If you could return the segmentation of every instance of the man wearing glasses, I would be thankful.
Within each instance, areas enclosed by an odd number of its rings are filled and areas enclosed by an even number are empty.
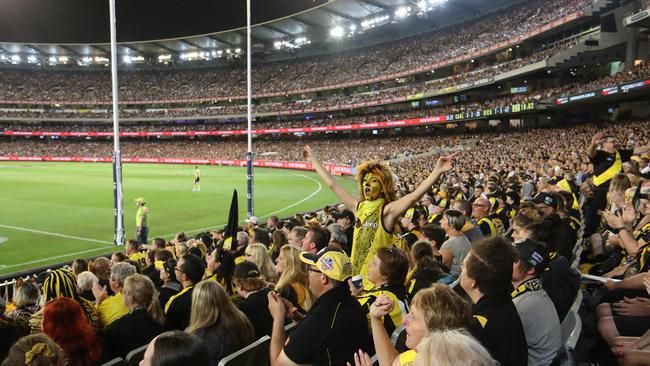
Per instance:
[[[198,257],[192,254],[186,254],[178,261],[174,269],[176,278],[181,284],[183,288],[179,293],[171,297],[167,302],[164,307],[165,312],[167,317],[165,327],[170,330],[184,330],[189,325],[191,310],[193,286],[202,280],[204,273],[203,261]]]
[[[476,199],[472,205],[472,217],[476,220],[477,224],[481,231],[484,237],[493,236],[497,234],[496,224],[488,217],[491,209],[491,205],[488,199],[483,197],[480,197]]]
[[[296,326],[288,338],[285,332],[285,316],[295,319],[299,316],[292,304],[275,292],[268,293],[269,309],[273,317],[273,328],[270,347],[271,364],[281,366],[309,364],[326,365],[343,365],[347,362],[353,363],[354,353],[361,349],[367,350],[370,343],[366,318],[360,304],[351,294],[347,281],[352,275],[352,267],[349,257],[342,251],[326,248],[315,254],[303,251],[300,256],[303,263],[309,264],[309,288],[317,299],[304,317]]]

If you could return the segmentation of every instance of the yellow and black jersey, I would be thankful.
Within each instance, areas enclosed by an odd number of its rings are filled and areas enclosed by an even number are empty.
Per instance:
[[[138,263],[139,267],[140,267],[140,271],[144,270],[147,266],[146,261],[147,254],[143,252],[137,252],[128,256],[129,260],[131,260],[137,263]]]
[[[379,286],[373,288],[357,298],[368,318],[368,326],[370,330],[370,324],[369,311],[370,307],[381,294],[386,295],[394,301],[394,307],[388,315],[384,316],[383,323],[388,334],[391,334],[402,322],[403,317],[409,312],[410,299],[404,286],[399,286],[388,284]]]
[[[495,224],[492,220],[491,218],[486,216],[478,220],[477,223],[484,237],[493,236],[497,234],[497,228]]]

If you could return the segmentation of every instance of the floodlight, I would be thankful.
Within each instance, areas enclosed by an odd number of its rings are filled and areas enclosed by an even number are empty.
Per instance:
[[[353,32],[357,29],[357,28],[356,24],[351,24],[349,27],[350,31]]]
[[[344,31],[342,27],[338,26],[336,26],[330,30],[330,36],[334,37],[335,38],[340,38],[344,35]]]
[[[57,62],[57,58],[53,56],[51,56],[50,58],[49,56],[49,61],[50,63],[54,63]]]
[[[418,8],[422,11],[426,11],[427,9],[427,2],[423,0],[422,0],[418,2]]]
[[[18,55],[13,55],[11,58],[12,61],[15,62],[19,62],[21,61],[21,57]]]
[[[60,56],[58,60],[60,61],[58,62],[64,62],[62,63],[68,62],[69,58],[66,56]]]
[[[36,56],[30,55],[29,57],[28,55],[28,59],[27,57],[28,62],[32,63],[37,61],[37,60]]]
[[[124,64],[125,63],[130,64],[131,62],[131,57],[127,55],[123,57]]]
[[[241,48],[236,48],[235,50],[235,54],[236,53],[238,54],[242,52]]]

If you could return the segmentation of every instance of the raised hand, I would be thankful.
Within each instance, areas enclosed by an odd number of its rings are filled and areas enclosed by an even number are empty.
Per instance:
[[[604,136],[602,132],[599,132],[595,134],[591,141],[592,145],[600,145],[604,139]]]
[[[434,170],[436,170],[440,173],[444,173],[449,171],[453,169],[453,162],[455,158],[458,154],[458,152],[449,155],[443,156],[441,156],[437,161]]]
[[[360,350],[354,354],[354,362],[355,362],[354,366],[372,366],[372,364],[371,360],[369,356],[366,352]],[[353,366],[348,361],[347,366]]]
[[[393,300],[386,295],[382,294],[383,295],[378,296],[369,309],[369,313],[371,317],[376,318],[381,318],[389,313],[393,310],[394,304]]]
[[[309,145],[304,145],[302,151],[303,158],[308,161],[312,161],[314,158],[313,153]]]

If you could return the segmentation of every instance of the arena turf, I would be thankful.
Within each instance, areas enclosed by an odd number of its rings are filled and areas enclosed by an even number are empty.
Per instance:
[[[113,210],[112,165],[105,163],[52,163],[0,162],[0,275],[67,261],[80,257],[84,258],[112,252],[120,248],[113,246]],[[149,210],[149,239],[160,236],[170,240],[176,232],[183,231],[189,234],[210,228],[222,228],[226,222],[233,188],[239,192],[239,215],[242,223],[246,215],[246,189],[245,168],[231,167],[201,166],[201,192],[192,192],[194,165],[166,165],[124,164],[123,174],[126,238],[134,238],[135,197],[146,197]],[[285,217],[338,202],[337,198],[318,178],[314,172],[258,168],[255,172],[255,213],[262,220],[271,215]],[[349,177],[339,179],[350,191],[354,192],[354,181]]]

